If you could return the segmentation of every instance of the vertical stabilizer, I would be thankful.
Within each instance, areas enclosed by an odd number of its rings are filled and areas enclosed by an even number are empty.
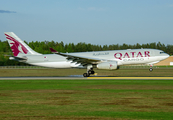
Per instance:
[[[7,39],[13,53],[15,57],[18,56],[22,56],[26,54],[27,55],[41,55],[41,54],[36,52],[33,50],[25,43],[16,35],[12,32],[6,32],[4,33]]]

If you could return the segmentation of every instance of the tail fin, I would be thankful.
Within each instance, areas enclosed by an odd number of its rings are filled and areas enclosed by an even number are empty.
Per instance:
[[[33,50],[25,43],[16,35],[12,32],[6,32],[4,33],[7,39],[13,53],[15,57],[20,56],[27,55],[25,54],[29,55],[33,55],[31,54],[36,55],[40,55],[40,53],[38,53]]]

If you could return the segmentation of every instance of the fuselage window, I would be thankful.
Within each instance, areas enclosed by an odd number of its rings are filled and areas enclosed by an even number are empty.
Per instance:
[[[160,54],[166,53],[164,52],[160,52]]]

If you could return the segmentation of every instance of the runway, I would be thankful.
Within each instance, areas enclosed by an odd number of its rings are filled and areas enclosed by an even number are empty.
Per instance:
[[[173,77],[89,77],[86,79],[109,79],[122,80],[173,80]]]
[[[0,77],[0,80],[111,80],[109,79],[114,80],[173,80],[173,77],[100,77],[102,76],[98,77],[84,77],[78,76],[80,77]]]

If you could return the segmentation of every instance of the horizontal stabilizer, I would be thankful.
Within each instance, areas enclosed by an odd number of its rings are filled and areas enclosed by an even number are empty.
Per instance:
[[[26,62],[27,60],[27,58],[25,57],[17,57],[13,56],[8,58],[11,60],[14,60],[20,62]]]

